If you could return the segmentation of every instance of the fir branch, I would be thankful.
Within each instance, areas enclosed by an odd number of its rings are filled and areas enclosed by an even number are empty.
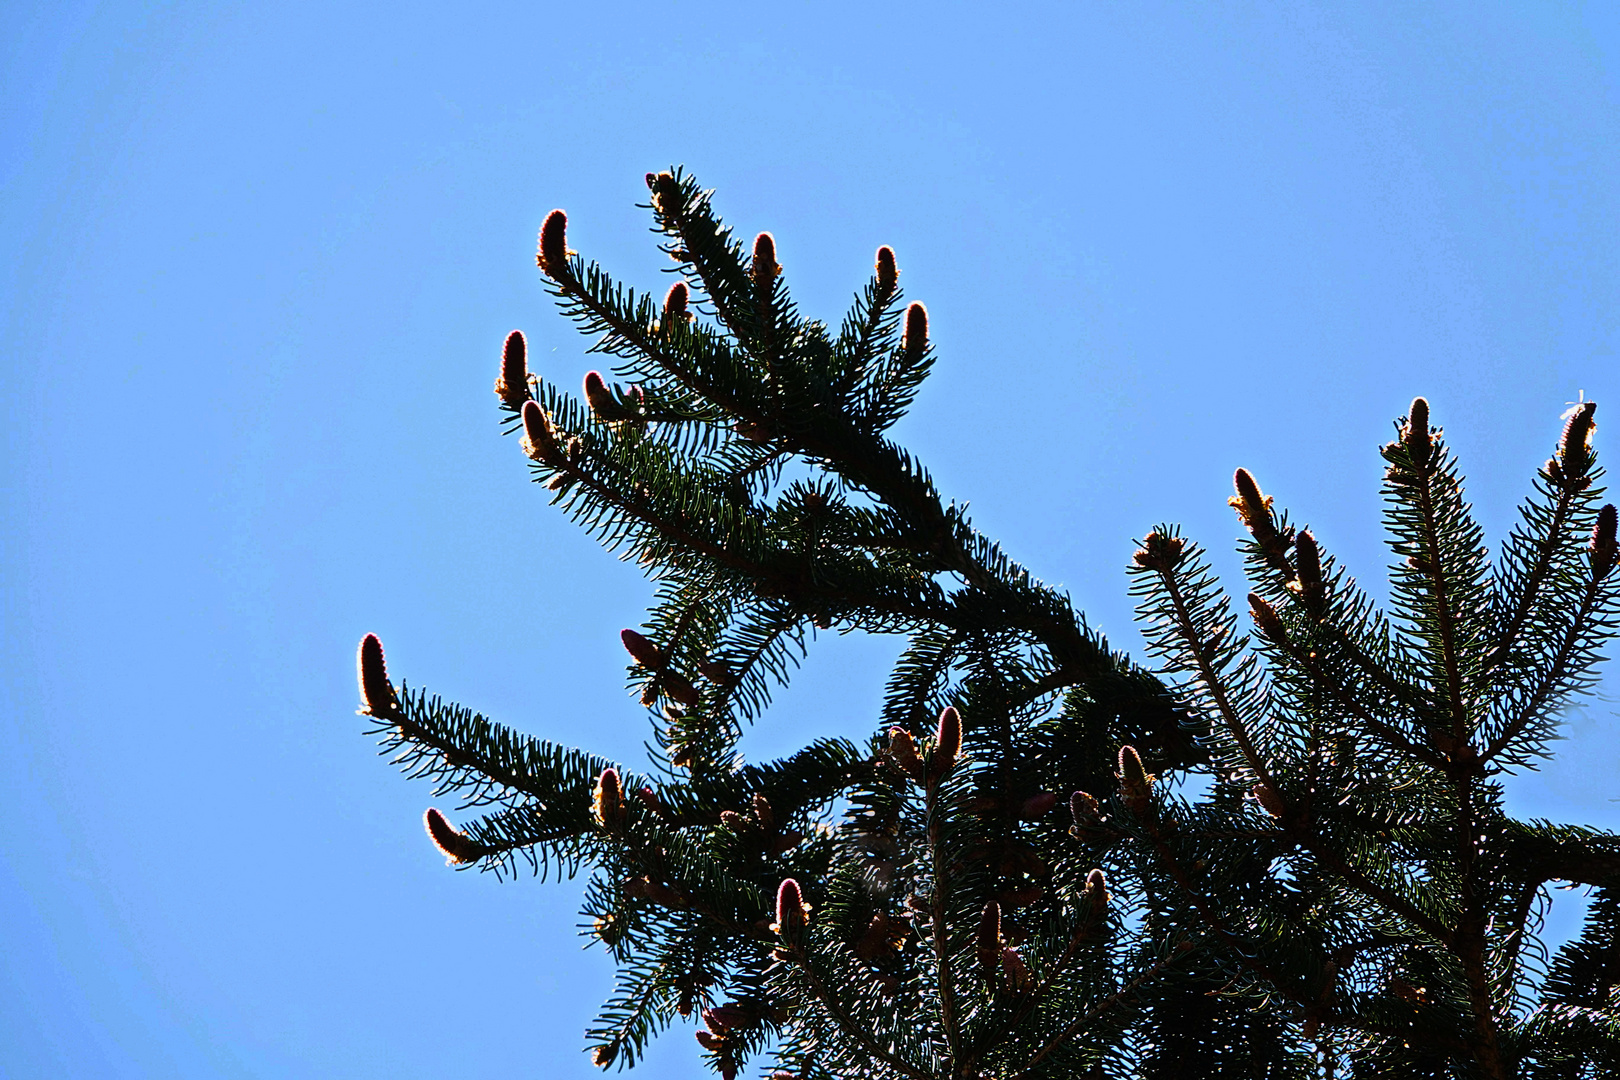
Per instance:
[[[1183,941],[1168,953],[1140,972],[1114,993],[1092,1005],[1058,1034],[1043,1045],[1027,1063],[1014,1074],[1015,1080],[1032,1080],[1040,1063],[1100,1017],[1125,1003],[1168,970],[1194,947],[1192,941]]]
[[[1575,612],[1569,622],[1550,664],[1539,675],[1515,712],[1508,717],[1501,731],[1486,747],[1480,755],[1482,762],[1490,762],[1503,753],[1566,692],[1569,684],[1580,678],[1583,669],[1597,662],[1592,646],[1597,638],[1595,623],[1612,611],[1618,591],[1612,587],[1604,589],[1605,579],[1593,573],[1589,580]]]

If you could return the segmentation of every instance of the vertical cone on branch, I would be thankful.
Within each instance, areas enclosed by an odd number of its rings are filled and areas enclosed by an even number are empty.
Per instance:
[[[894,253],[890,247],[882,246],[877,250],[875,269],[879,304],[886,302],[896,290],[898,272]]]
[[[874,914],[867,928],[855,945],[854,950],[857,956],[869,962],[891,952],[898,933],[894,922],[887,913],[880,911]]]
[[[1251,474],[1246,469],[1238,468],[1234,474],[1234,485],[1238,494],[1227,502],[1236,509],[1241,520],[1263,552],[1267,564],[1287,577],[1292,577],[1293,571],[1286,558],[1289,541],[1277,528],[1272,515],[1272,498],[1263,495]]]
[[[722,661],[712,658],[701,662],[697,666],[699,673],[711,682],[721,687],[728,687],[735,682],[735,673]]]
[[[609,767],[602,771],[596,783],[593,794],[593,816],[600,826],[610,827],[620,822],[624,814],[624,803],[620,776],[616,769]]]
[[[774,239],[769,232],[762,232],[755,238],[750,274],[757,291],[762,296],[767,295],[780,271],[777,261]]]
[[[530,397],[526,364],[526,339],[521,331],[514,330],[505,338],[500,375],[495,385],[495,392],[509,408],[519,409]]]
[[[1403,442],[1414,465],[1421,471],[1427,467],[1432,453],[1432,439],[1429,404],[1424,398],[1418,397],[1412,402],[1406,427],[1403,437]]]
[[[935,779],[945,776],[954,766],[961,748],[962,734],[961,719],[957,709],[948,705],[941,713],[938,722],[934,748],[930,761],[930,772]]]
[[[1325,600],[1325,585],[1322,574],[1319,548],[1311,531],[1303,530],[1295,537],[1296,570],[1300,599],[1313,614],[1321,615]]]
[[[550,419],[538,403],[531,399],[523,403],[521,413],[524,429],[523,449],[530,458],[556,469],[566,468],[567,462],[557,441],[555,429]]]
[[[559,284],[572,281],[572,272],[569,265],[566,239],[567,215],[562,209],[554,209],[545,219],[539,235],[537,262],[542,271]]]
[[[1092,920],[1099,920],[1106,914],[1109,896],[1106,886],[1106,880],[1103,870],[1099,868],[1090,871],[1086,879],[1082,896],[1082,903],[1090,913]]]
[[[754,818],[761,828],[768,830],[775,829],[775,814],[767,797],[759,792],[752,796],[751,807]]]
[[[907,363],[915,363],[922,356],[928,345],[928,316],[925,306],[917,301],[907,306],[902,347]]]
[[[1617,513],[1614,504],[1606,504],[1600,509],[1589,547],[1592,568],[1595,579],[1601,581],[1611,572],[1616,564],[1617,548]]]
[[[1152,778],[1147,774],[1138,752],[1130,745],[1121,748],[1118,757],[1118,770],[1122,798],[1130,812],[1139,815],[1146,813],[1152,803],[1150,794]]]
[[[629,418],[631,414],[618,400],[608,388],[600,372],[594,370],[587,373],[583,381],[583,393],[596,419],[603,423],[615,423]]]
[[[1024,994],[1034,989],[1033,976],[1017,948],[1007,945],[1001,949],[1001,962],[1006,974],[1009,989],[1016,994]]]
[[[788,940],[796,938],[803,930],[806,924],[808,913],[808,907],[804,902],[798,882],[792,878],[786,878],[779,887],[776,902],[776,919],[773,929],[781,937]]]
[[[677,219],[682,209],[682,199],[680,186],[673,174],[667,171],[646,174],[646,181],[652,196],[652,205],[656,213],[672,223]]]
[[[1252,475],[1246,469],[1240,468],[1234,472],[1234,486],[1238,494],[1228,501],[1237,511],[1243,524],[1257,540],[1263,543],[1276,534],[1271,512],[1272,498],[1263,495]]]
[[[1000,961],[1000,951],[1002,947],[1001,930],[1001,914],[999,904],[992,900],[985,905],[980,920],[976,945],[977,955],[981,969],[987,978],[992,977]]]
[[[683,324],[690,318],[689,305],[689,289],[684,281],[676,281],[669,289],[664,300],[661,326],[667,330],[678,324]]]
[[[1288,648],[1288,637],[1286,629],[1276,610],[1263,598],[1257,593],[1251,592],[1248,596],[1252,617],[1257,627],[1265,638],[1281,648]]]
[[[397,710],[397,700],[387,675],[382,645],[377,635],[369,633],[362,638],[357,655],[357,671],[364,712],[380,717],[391,716]]]
[[[1558,461],[1566,482],[1585,478],[1591,462],[1590,441],[1594,426],[1596,402],[1586,402],[1579,406],[1567,422],[1559,444]]]

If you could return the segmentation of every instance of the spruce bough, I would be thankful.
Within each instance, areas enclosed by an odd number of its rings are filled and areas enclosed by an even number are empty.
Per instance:
[[[375,636],[360,645],[361,708],[398,764],[483,813],[457,825],[432,808],[425,827],[450,863],[498,872],[590,873],[585,915],[619,967],[618,988],[587,1035],[598,1065],[633,1065],[651,1037],[680,1017],[697,1019],[700,1050],[718,1073],[818,1078],[1524,1077],[1569,1079],[1620,1076],[1620,837],[1577,826],[1511,819],[1502,806],[1501,774],[1544,758],[1565,705],[1593,685],[1601,648],[1620,622],[1615,508],[1601,504],[1591,402],[1575,409],[1494,565],[1466,502],[1457,465],[1419,398],[1381,453],[1393,568],[1388,610],[1379,610],[1308,530],[1296,528],[1242,469],[1231,501],[1245,530],[1250,634],[1196,545],[1166,525],[1150,531],[1128,570],[1155,669],[1114,652],[1058,592],[1006,556],[888,435],[934,363],[923,305],[903,303],[893,251],[880,248],[871,278],[837,331],[797,312],[767,232],[746,251],[714,214],[708,193],[681,170],[648,175],[653,220],[679,276],[662,300],[621,285],[568,247],[564,213],[545,219],[536,260],[561,308],[614,364],[615,383],[591,371],[578,400],[529,372],[522,333],[508,337],[496,386],[507,433],[518,432],[534,478],[578,524],[645,567],[658,597],[642,629],[623,631],[633,684],[654,725],[645,773],[523,734],[388,677]],[[905,635],[874,736],[864,745],[824,737],[778,762],[744,763],[737,742],[819,629]],[[1537,933],[1553,881],[1596,890],[1582,935],[1550,955]]]

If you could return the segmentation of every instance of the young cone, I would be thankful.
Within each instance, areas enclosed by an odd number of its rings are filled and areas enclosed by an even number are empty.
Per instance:
[[[603,770],[598,779],[593,792],[593,816],[600,826],[609,827],[618,824],[622,820],[624,813],[623,795],[620,777],[616,769],[610,767]]]
[[[452,827],[442,814],[435,808],[429,808],[424,815],[425,828],[433,842],[446,857],[449,864],[467,864],[477,861],[488,849]]]
[[[638,664],[652,670],[661,670],[665,664],[665,658],[662,652],[646,637],[635,630],[626,628],[621,631],[621,640],[626,650]]]
[[[893,294],[897,286],[897,267],[894,253],[890,247],[882,246],[877,251],[875,268],[879,303],[885,303]]]
[[[513,330],[505,340],[500,374],[495,384],[495,392],[510,409],[519,409],[530,397],[526,364],[526,339],[521,331]]]
[[[562,209],[555,209],[545,219],[539,235],[537,262],[544,273],[560,284],[572,281],[572,273],[569,266],[566,239],[567,215]]]
[[[799,884],[795,879],[789,878],[783,881],[779,887],[776,903],[776,919],[773,929],[780,936],[786,940],[794,940],[805,927],[809,908],[804,904]]]
[[[780,271],[777,261],[774,239],[769,232],[761,232],[756,238],[753,249],[753,258],[750,269],[750,274],[757,292],[763,297],[768,296],[771,288]]]
[[[962,736],[961,717],[954,707],[948,706],[941,712],[938,722],[934,748],[930,763],[932,777],[936,779],[944,776],[954,767],[960,751]]]
[[[1600,509],[1589,548],[1592,568],[1595,580],[1601,581],[1611,572],[1616,564],[1617,550],[1617,516],[1616,507],[1612,504],[1606,504]]]
[[[1034,989],[1034,979],[1018,950],[1010,945],[1001,949],[1001,963],[1006,973],[1009,989],[1016,994],[1026,993]]]
[[[1133,560],[1136,566],[1164,573],[1173,570],[1179,565],[1183,558],[1185,543],[1181,538],[1164,535],[1156,531],[1148,534],[1141,549],[1134,553]]]
[[[666,330],[676,325],[685,323],[691,317],[688,309],[689,297],[689,289],[684,281],[676,281],[669,289],[664,300],[661,327]]]
[[[1253,620],[1264,637],[1280,648],[1288,648],[1288,637],[1286,629],[1280,617],[1274,608],[1257,593],[1251,592],[1248,596]]]
[[[1109,897],[1106,885],[1106,880],[1103,870],[1099,868],[1091,870],[1087,877],[1082,896],[1082,903],[1089,911],[1093,921],[1100,920],[1106,913]]]
[[[380,640],[376,635],[367,633],[362,640],[357,654],[357,667],[359,686],[363,704],[362,711],[371,715],[381,717],[392,715],[397,706],[397,700],[387,676],[383,650]]]
[[[751,807],[754,819],[763,829],[770,830],[775,827],[775,814],[767,798],[763,794],[757,793],[751,797]]]
[[[1560,470],[1566,483],[1572,483],[1585,479],[1592,462],[1590,443],[1594,426],[1595,402],[1586,402],[1576,410],[1567,423],[1560,441],[1558,456]],[[1578,486],[1584,489],[1585,483]]]
[[[1288,539],[1279,532],[1272,518],[1272,498],[1263,495],[1251,474],[1241,467],[1234,472],[1234,485],[1238,494],[1227,502],[1236,509],[1242,522],[1261,548],[1267,563],[1287,577],[1293,577],[1293,572],[1286,558]]]
[[[1432,440],[1429,405],[1423,397],[1414,398],[1409,414],[1408,422],[1403,437],[1403,442],[1414,465],[1421,471],[1427,468],[1432,452]]]
[[[562,469],[568,464],[557,441],[552,423],[538,403],[531,399],[523,402],[521,414],[525,433],[522,446],[527,456],[553,468]]]
[[[1237,494],[1227,502],[1237,510],[1242,523],[1260,543],[1264,544],[1277,535],[1271,512],[1272,499],[1262,493],[1252,475],[1247,469],[1240,468],[1234,471],[1234,484]]]
[[[616,423],[630,418],[631,414],[607,387],[601,374],[594,370],[587,373],[583,381],[583,393],[596,419],[603,423]]]
[[[1295,540],[1298,595],[1309,611],[1316,615],[1322,614],[1325,600],[1325,584],[1322,577],[1320,551],[1313,535],[1308,529],[1300,532]]]
[[[1146,772],[1138,752],[1128,745],[1121,748],[1118,757],[1118,772],[1123,800],[1130,811],[1138,815],[1145,814],[1151,805],[1150,787],[1153,780]]]
[[[994,900],[984,906],[979,925],[976,944],[977,955],[981,969],[987,979],[993,977],[1000,960],[1001,940],[1001,918],[1000,907]]]
[[[902,347],[907,363],[914,363],[921,357],[928,345],[928,317],[926,309],[923,304],[914,302],[907,307],[905,318],[905,327]]]
[[[725,663],[714,659],[701,661],[697,666],[699,673],[705,678],[718,686],[725,687],[730,686],[735,680],[735,675]]]

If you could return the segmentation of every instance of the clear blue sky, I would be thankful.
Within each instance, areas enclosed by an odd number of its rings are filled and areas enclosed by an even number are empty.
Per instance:
[[[4,645],[0,661],[0,1076],[13,1077],[592,1076],[580,1036],[611,981],[608,963],[574,936],[579,888],[448,872],[418,824],[430,794],[376,761],[356,715],[352,652],[366,630],[383,636],[394,671],[535,733],[639,761],[645,721],[625,693],[616,630],[639,621],[649,587],[550,510],[497,427],[491,384],[504,332],[526,329],[536,367],[569,386],[593,363],[538,289],[533,232],[554,205],[571,211],[571,244],[646,287],[663,282],[641,210],[643,172],[680,161],[697,171],[743,234],[770,228],[801,305],[836,319],[884,242],[896,247],[909,295],[929,303],[941,363],[901,432],[983,525],[1122,643],[1134,643],[1123,571],[1133,540],[1158,520],[1180,521],[1234,569],[1228,478],[1242,464],[1367,580],[1383,579],[1376,447],[1414,394],[1424,393],[1464,460],[1479,513],[1497,539],[1577,392],[1601,401],[1599,445],[1615,455],[1620,224],[1620,9],[1608,4],[1076,5],[287,4],[7,4],[0,16],[0,264]],[[831,638],[817,646],[800,685],[749,737],[752,753],[780,752],[818,731],[866,732],[893,642]],[[1561,760],[1513,789],[1519,810],[1619,827],[1620,739],[1612,702],[1576,711]],[[673,1032],[639,1075],[701,1076],[689,1032]]]

